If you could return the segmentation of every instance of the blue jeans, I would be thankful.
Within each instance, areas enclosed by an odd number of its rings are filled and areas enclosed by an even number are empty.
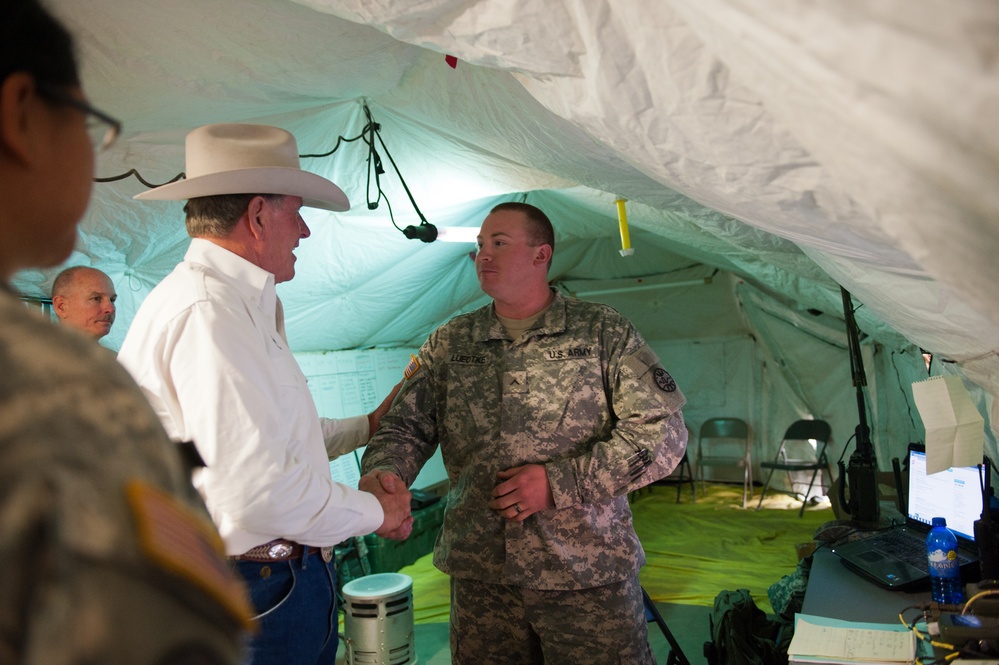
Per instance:
[[[237,573],[246,583],[257,614],[256,621],[258,632],[251,636],[248,658],[248,665],[332,665],[335,661],[338,646],[335,580],[335,559],[328,563],[324,562],[318,551],[310,547],[310,553],[302,558],[266,563],[239,561],[236,566]]]

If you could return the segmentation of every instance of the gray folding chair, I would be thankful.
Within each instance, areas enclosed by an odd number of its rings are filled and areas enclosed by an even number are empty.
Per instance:
[[[749,428],[746,422],[737,418],[722,417],[706,420],[700,427],[698,441],[697,457],[695,467],[702,486],[702,496],[705,491],[705,468],[712,466],[729,466],[743,469],[743,507],[747,506],[748,500],[752,494],[752,467]]]
[[[799,517],[802,516],[819,471],[825,470],[831,479],[831,472],[826,451],[831,435],[830,425],[824,420],[798,420],[791,424],[784,435],[774,460],[760,462],[761,469],[770,469],[756,510],[761,508],[775,471],[780,470],[787,472],[788,482],[793,495],[794,479],[791,473],[812,471],[811,478],[803,497]]]

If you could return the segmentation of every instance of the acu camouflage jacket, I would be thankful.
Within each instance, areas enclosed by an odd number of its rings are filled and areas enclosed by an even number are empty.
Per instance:
[[[409,485],[439,444],[450,483],[447,511],[435,549],[434,565],[452,576],[539,589],[574,590],[617,582],[632,576],[644,562],[644,553],[633,528],[627,493],[669,474],[681,460],[687,440],[681,410],[685,398],[658,358],[629,321],[608,306],[564,298],[558,292],[553,303],[532,328],[513,341],[495,316],[492,305],[453,319],[432,333],[407,372],[407,380],[364,455],[363,472],[378,468],[395,470]],[[556,508],[536,513],[522,522],[508,521],[487,506],[498,471],[529,463],[545,464]]]

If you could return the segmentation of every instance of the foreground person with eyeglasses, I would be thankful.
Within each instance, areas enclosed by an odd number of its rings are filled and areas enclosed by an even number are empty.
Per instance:
[[[240,662],[250,608],[243,588],[231,575],[218,536],[174,446],[131,378],[105,351],[78,334],[73,334],[24,308],[9,281],[19,269],[58,266],[73,250],[77,226],[90,198],[95,149],[108,146],[121,127],[115,120],[91,107],[81,88],[70,35],[36,0],[5,0],[0,11],[0,663],[40,663],[219,664]],[[87,137],[89,129],[96,130],[97,144]]]

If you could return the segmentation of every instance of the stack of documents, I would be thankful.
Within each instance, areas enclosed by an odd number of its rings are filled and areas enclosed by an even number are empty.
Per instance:
[[[876,624],[844,621],[809,615],[798,614],[796,618],[795,631],[788,651],[790,664],[835,665],[861,663],[869,665],[896,665],[900,663],[914,663],[917,643],[915,634],[900,623],[896,624]]]

